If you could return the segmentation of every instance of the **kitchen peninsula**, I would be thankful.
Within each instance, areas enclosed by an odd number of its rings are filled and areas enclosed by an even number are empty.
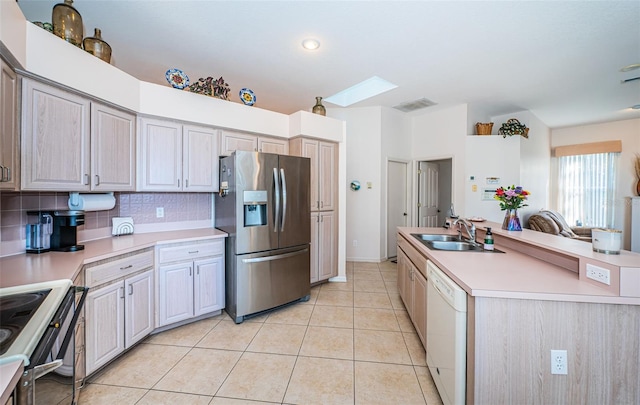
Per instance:
[[[509,232],[500,229],[500,224],[487,222],[478,227],[478,240],[482,239],[487,226],[492,227],[496,248],[505,253],[443,251],[431,250],[411,235],[418,233],[455,233],[442,228],[399,228],[399,273],[404,253],[409,263],[427,279],[425,261],[432,262],[467,293],[466,374],[466,402],[481,404],[506,403],[611,403],[630,404],[640,402],[640,254],[623,250],[619,256],[592,252],[591,244],[533,231]],[[550,350],[567,350],[568,375],[552,375],[550,368]],[[585,277],[587,267],[609,270],[610,286]]]

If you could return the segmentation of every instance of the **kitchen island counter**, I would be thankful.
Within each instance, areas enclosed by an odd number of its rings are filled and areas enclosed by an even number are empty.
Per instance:
[[[227,237],[226,233],[214,228],[197,229],[133,234],[113,237],[84,242],[85,249],[77,252],[48,252],[40,254],[22,254],[0,258],[0,288],[63,279],[74,280],[84,265],[119,255],[125,254],[160,244],[192,241],[202,239]]]
[[[622,296],[620,292],[620,267],[632,274],[640,274],[640,254],[622,250],[620,255],[609,255],[593,252],[590,243],[570,239],[528,230],[517,232],[510,232],[500,229],[500,224],[488,222],[477,228],[484,233],[485,226],[491,226],[496,240],[495,248],[505,252],[468,252],[431,250],[411,235],[415,233],[444,234],[455,234],[455,231],[442,228],[399,228],[399,233],[426,258],[432,261],[471,296],[485,297],[564,301],[640,305],[640,296]],[[609,286],[586,278],[585,269],[587,262],[611,270],[611,285]],[[622,288],[623,293],[634,288]]]

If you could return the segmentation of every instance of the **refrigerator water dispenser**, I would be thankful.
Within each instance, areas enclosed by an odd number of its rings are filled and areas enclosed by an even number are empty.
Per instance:
[[[267,192],[264,190],[256,190],[252,191],[243,191],[244,215],[244,227],[257,226],[262,226],[267,225]]]

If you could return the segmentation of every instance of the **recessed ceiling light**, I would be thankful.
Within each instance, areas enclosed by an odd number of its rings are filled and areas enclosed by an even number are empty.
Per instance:
[[[318,40],[309,38],[311,39],[306,39],[302,41],[302,45],[304,49],[309,50],[315,50],[319,48],[320,47],[320,43]]]
[[[632,64],[625,66],[619,70],[622,72],[628,72],[633,70],[640,69],[640,63],[635,63],[637,64]]]
[[[351,87],[324,99],[327,102],[345,107],[366,99],[373,97],[398,87],[398,86],[376,76],[370,78]]]

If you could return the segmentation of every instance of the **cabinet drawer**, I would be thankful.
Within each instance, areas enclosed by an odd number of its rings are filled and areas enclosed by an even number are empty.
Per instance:
[[[423,256],[400,234],[397,235],[398,244],[405,253],[409,258],[414,265],[422,274],[426,278],[427,259]]]
[[[207,240],[200,242],[166,246],[162,246],[158,248],[159,263],[164,264],[172,262],[195,259],[204,257],[215,256],[224,254],[224,239],[217,239],[213,240]]]
[[[130,255],[125,257],[121,256],[118,258],[86,268],[86,280],[87,286],[92,287],[118,279],[153,266],[154,264],[154,256],[152,250],[148,250],[141,253]]]

